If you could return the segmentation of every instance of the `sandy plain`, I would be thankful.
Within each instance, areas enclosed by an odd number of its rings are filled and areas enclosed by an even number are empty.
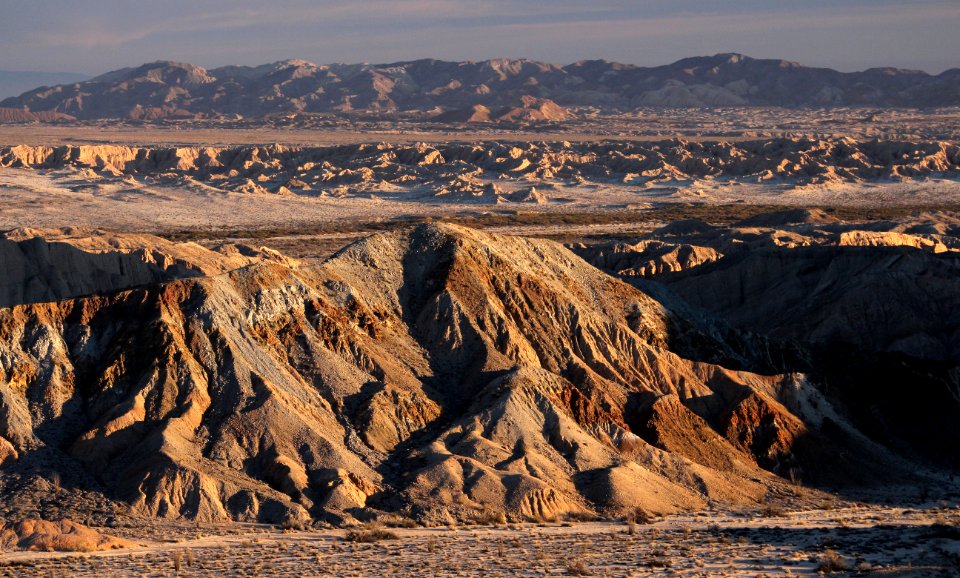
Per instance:
[[[848,575],[893,576],[954,576],[960,569],[960,543],[957,532],[960,508],[928,503],[905,507],[845,502],[824,504],[820,508],[791,511],[709,511],[654,520],[645,524],[629,524],[622,521],[556,522],[428,528],[390,528],[393,537],[372,543],[355,543],[345,539],[347,530],[323,528],[295,531],[253,525],[219,526],[202,525],[104,529],[139,543],[133,548],[90,553],[18,552],[0,554],[0,576],[347,576],[427,575],[432,576],[539,576],[555,575],[606,576],[806,576],[839,572]]]

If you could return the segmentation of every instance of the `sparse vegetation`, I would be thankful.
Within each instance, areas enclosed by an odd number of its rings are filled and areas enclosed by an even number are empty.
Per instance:
[[[760,516],[770,518],[784,517],[788,514],[785,508],[777,504],[767,503],[759,511]]]
[[[545,524],[556,523],[558,520],[556,516],[550,515],[538,514],[529,516],[527,520],[533,523],[542,525]]]
[[[843,572],[849,570],[849,565],[843,557],[835,551],[831,549],[825,549],[819,558],[817,569],[818,572],[831,573]]]
[[[378,525],[369,525],[360,529],[349,530],[344,537],[344,541],[359,543],[373,543],[385,540],[396,540],[400,538],[397,534]]]
[[[304,531],[307,527],[306,521],[291,517],[287,517],[280,523],[280,528],[285,531]]]
[[[570,512],[564,516],[565,520],[569,522],[592,522],[598,520],[598,517],[594,514],[590,512]]]
[[[644,562],[646,566],[652,568],[668,568],[672,567],[672,563],[669,559],[662,557],[653,557]]]
[[[593,575],[582,556],[583,555],[577,555],[568,562],[566,566],[566,574],[574,576],[589,576]]]
[[[507,523],[507,518],[505,512],[499,512],[485,511],[474,516],[471,520],[472,523],[478,525],[503,525]]]
[[[406,517],[396,517],[394,518],[387,518],[381,522],[386,526],[392,528],[403,528],[410,529],[419,527],[420,525],[416,520]]]
[[[628,516],[628,520],[633,522],[637,524],[642,524],[644,525],[653,523],[655,521],[654,516],[642,508],[637,508]]]
[[[207,540],[202,547],[191,544],[192,537],[175,545],[156,544],[155,549],[129,556],[105,556],[95,553],[67,558],[39,551],[31,561],[0,561],[0,576],[61,576],[69,569],[78,575],[187,576],[208,572],[226,576],[312,573],[308,568],[323,567],[339,575],[389,576],[410,574],[402,567],[437,575],[504,576],[527,572],[574,576],[629,575],[628,568],[638,574],[665,575],[672,573],[702,575],[726,572],[729,576],[796,575],[816,569],[826,575],[847,572],[872,573],[882,566],[895,573],[896,569],[923,564],[927,575],[952,575],[954,559],[934,548],[923,547],[923,539],[952,537],[933,533],[940,525],[935,524],[932,511],[915,510],[905,515],[898,507],[874,515],[906,516],[907,526],[887,524],[869,527],[879,546],[874,552],[843,556],[835,552],[857,547],[849,539],[859,539],[857,534],[822,536],[821,526],[836,527],[837,518],[814,509],[806,513],[809,524],[797,525],[785,536],[779,528],[755,524],[738,528],[744,515],[693,516],[688,524],[689,534],[669,523],[666,529],[651,528],[642,532],[647,539],[625,541],[623,522],[573,529],[531,529],[528,524],[492,529],[397,531],[402,543],[371,545],[366,534],[357,545],[330,539],[338,530],[305,534],[292,540],[273,528],[253,529],[222,546]],[[937,511],[943,524],[955,522],[955,511]],[[357,534],[384,528],[380,522],[353,529]],[[208,534],[214,536],[224,530],[215,524],[204,524]],[[832,550],[803,551],[814,542]],[[742,543],[736,546],[730,538],[739,536]]]

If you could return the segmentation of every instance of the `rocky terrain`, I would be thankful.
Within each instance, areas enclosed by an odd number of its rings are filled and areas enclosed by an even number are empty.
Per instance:
[[[95,293],[110,292],[132,287],[182,278],[216,275],[266,260],[276,260],[289,263],[293,262],[268,249],[256,249],[241,245],[220,245],[214,253],[191,243],[174,243],[152,236],[124,235],[118,236],[102,231],[16,229],[0,235],[0,257],[6,272],[0,287],[0,308],[27,303],[52,302]]]
[[[831,567],[908,576],[955,571],[959,562],[955,485],[960,384],[956,277],[960,254],[960,220],[952,213],[925,213],[883,221],[855,221],[815,208],[757,214],[726,226],[687,219],[639,235],[626,233],[562,244],[441,224],[399,228],[363,238],[323,260],[301,261],[252,244],[175,242],[150,235],[79,229],[11,229],[0,238],[0,261],[8,271],[0,295],[0,537],[8,553],[0,555],[3,575],[224,573],[305,571],[314,575],[393,573],[430,563],[438,574],[518,575],[533,561],[537,572],[629,576],[666,568],[681,575],[748,575],[787,568],[801,576]],[[340,531],[297,528],[372,522],[386,540],[374,545],[353,544]],[[463,555],[455,564],[433,559],[454,545]],[[597,517],[639,522],[581,523]]]
[[[85,551],[89,552],[127,548],[135,546],[133,542],[102,534],[92,529],[68,520],[48,521],[26,519],[18,522],[5,524],[0,528],[0,549],[14,549],[30,551]]]
[[[53,123],[65,121],[74,121],[74,117],[60,113],[47,111],[36,112],[32,112],[22,109],[4,108],[0,108],[0,122],[5,123]]]
[[[793,325],[789,339],[757,321],[820,304],[808,287],[829,285],[830,266],[817,269],[812,280],[739,257],[733,261],[758,288],[749,293],[756,316],[741,320],[723,288],[738,235],[763,223],[748,223],[694,259],[649,243],[633,249],[643,262],[660,260],[662,267],[625,267],[601,247],[577,247],[589,259],[634,283],[652,276],[667,289],[618,281],[553,242],[492,235],[452,225],[427,225],[371,236],[312,266],[263,250],[222,246],[216,251],[149,238],[75,231],[14,231],[3,242],[14,274],[0,317],[0,485],[4,517],[71,518],[97,525],[118,517],[302,523],[311,519],[335,522],[397,514],[431,524],[475,520],[494,514],[516,520],[689,511],[715,505],[735,506],[817,498],[796,483],[849,488],[869,486],[879,478],[939,485],[937,472],[957,468],[955,320],[918,309],[888,312],[870,267],[924,267],[932,281],[920,287],[932,312],[951,311],[956,295],[949,225],[939,235],[940,247],[871,242],[812,247],[865,261],[846,275],[870,330],[851,340],[834,318],[842,313],[853,328],[862,322],[842,301]],[[892,348],[903,355],[894,375],[882,376],[869,361]],[[865,363],[834,363],[817,344],[840,342]],[[749,256],[783,248],[782,232],[760,231]],[[711,226],[677,223],[656,235],[711,235]],[[910,280],[891,273],[902,303],[912,303]],[[918,364],[912,344],[942,343]],[[772,222],[796,229],[795,217],[772,216]],[[685,279],[702,274],[697,300]],[[795,296],[777,285],[787,279],[796,284]],[[912,383],[917,393],[902,392],[901,379]]]
[[[208,70],[185,63],[157,62],[111,72],[82,82],[38,88],[0,102],[0,107],[63,113],[82,119],[140,119],[216,117],[257,117],[295,113],[448,115],[449,119],[460,121],[490,121],[489,110],[527,110],[498,117],[510,121],[561,121],[569,115],[561,107],[591,107],[607,111],[626,111],[644,107],[687,108],[745,106],[812,107],[857,106],[910,107],[957,106],[960,102],[960,69],[952,69],[935,76],[919,71],[879,68],[849,74],[785,61],[756,59],[737,54],[720,54],[713,56],[688,58],[660,67],[643,67],[604,61],[583,61],[563,66],[524,60],[493,60],[478,62],[452,62],[429,60],[383,64],[319,65],[300,60],[290,60],[254,67],[230,66]],[[532,107],[527,99],[545,99],[546,106]]]
[[[382,143],[323,147],[200,147],[176,148],[109,146],[17,146],[0,148],[0,168],[44,170],[67,168],[79,172],[82,178],[119,177],[205,188],[214,191],[327,197],[396,196],[409,199],[491,203],[518,202],[539,204],[572,202],[578,199],[552,193],[558,185],[625,186],[653,197],[669,197],[684,188],[697,197],[697,189],[715,181],[727,185],[768,183],[795,187],[868,182],[909,182],[931,178],[955,180],[960,170],[960,146],[947,142],[857,141],[850,139],[778,139],[738,142],[697,142],[674,140],[655,143],[466,143],[395,145]]]
[[[805,352],[784,365],[824,383],[843,384],[846,408],[870,422],[868,429],[914,447],[912,451],[955,468],[956,450],[940,453],[940,442],[960,434],[950,422],[929,428],[925,420],[957,409],[960,350],[957,328],[955,279],[960,265],[960,225],[955,214],[923,214],[899,220],[862,223],[845,222],[819,210],[792,210],[754,217],[722,228],[694,220],[671,224],[635,242],[607,242],[573,245],[573,249],[597,266],[629,281],[667,303],[678,302],[689,308],[688,315],[710,317],[727,327],[763,336],[782,351],[800,346]],[[895,409],[882,400],[888,393],[898,396]]]

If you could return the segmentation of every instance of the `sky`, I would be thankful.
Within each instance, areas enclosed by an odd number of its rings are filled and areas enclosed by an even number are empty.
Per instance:
[[[0,70],[65,71],[92,75],[158,60],[187,62],[209,68],[229,64],[255,65],[298,57],[318,63],[383,63],[414,59],[475,60],[504,57],[525,58],[561,64],[587,59],[604,59],[647,66],[666,64],[684,57],[736,52],[759,58],[779,58],[848,71],[884,66],[926,70],[933,73],[960,66],[960,0],[356,0],[352,1],[257,0],[0,0]]]

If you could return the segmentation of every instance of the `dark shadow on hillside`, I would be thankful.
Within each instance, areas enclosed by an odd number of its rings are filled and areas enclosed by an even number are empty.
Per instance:
[[[155,283],[200,276],[201,272],[182,263],[174,263],[165,267],[144,255],[144,250],[126,253],[121,251],[97,252],[86,252],[64,242],[49,242],[40,236],[20,241],[0,238],[0,261],[4,269],[4,278],[0,280],[0,308],[32,303],[52,302],[95,294],[107,294]]]

